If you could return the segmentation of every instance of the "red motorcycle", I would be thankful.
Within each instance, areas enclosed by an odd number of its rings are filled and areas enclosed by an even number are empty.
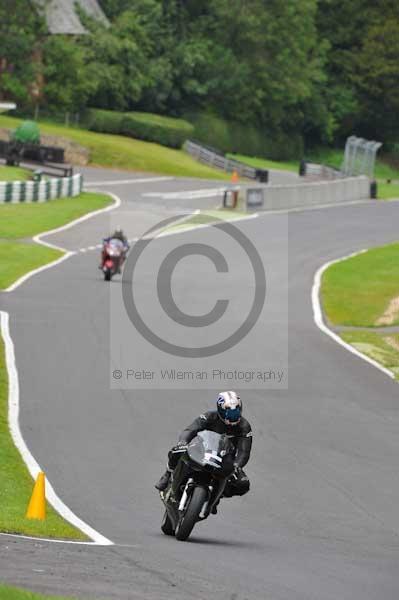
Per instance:
[[[102,270],[104,274],[104,281],[110,281],[113,275],[121,272],[121,267],[125,259],[126,250],[122,241],[114,238],[104,241],[102,253]]]

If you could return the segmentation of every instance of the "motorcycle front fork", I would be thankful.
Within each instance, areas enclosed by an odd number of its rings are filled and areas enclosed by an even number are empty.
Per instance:
[[[199,515],[200,520],[206,519],[209,515],[211,510],[220,500],[222,496],[225,486],[225,482],[218,487],[215,494],[214,486],[208,485],[208,499],[204,504]],[[189,478],[186,484],[181,497],[178,508],[179,512],[184,512],[189,498],[190,487],[192,487],[194,482],[194,478]]]
[[[189,498],[190,491],[190,487],[193,487],[194,482],[194,478],[189,478],[186,484],[182,494],[178,508],[179,512],[184,512]],[[210,500],[212,496],[213,486],[208,486],[209,493],[208,494],[208,500],[204,504],[199,515],[199,519],[204,519],[209,513],[208,508]]]
[[[186,507],[186,505],[189,495],[189,489],[192,485],[194,480],[192,479],[194,478],[189,478],[186,484],[180,500],[178,510],[180,511],[184,511]]]

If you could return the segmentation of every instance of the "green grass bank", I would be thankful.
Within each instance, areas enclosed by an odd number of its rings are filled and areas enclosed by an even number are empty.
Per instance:
[[[84,192],[77,197],[55,199],[48,202],[38,203],[0,204],[0,239],[14,239],[31,237],[39,233],[59,227],[88,213],[103,208],[113,202],[108,195]]]
[[[362,353],[376,361],[394,373],[395,377],[399,380],[399,334],[387,333],[384,327],[399,325],[399,242],[370,250],[330,266],[322,277],[321,298],[323,309],[328,320],[333,325],[343,325],[351,327],[366,327],[375,328],[375,332],[358,329],[344,331],[340,333],[341,338]]]
[[[6,289],[26,273],[43,265],[52,262],[62,256],[62,252],[34,244],[29,244],[18,242],[11,242],[0,240],[0,290]]]
[[[60,136],[70,139],[89,149],[91,154],[90,165],[144,172],[150,172],[173,176],[194,177],[225,180],[229,179],[229,175],[201,164],[196,161],[183,151],[169,148],[153,143],[138,140],[118,135],[104,134],[47,122],[39,122],[41,132],[49,135]],[[15,129],[23,120],[0,114],[0,127]]]
[[[392,300],[399,296],[399,242],[378,248],[374,248],[358,255],[330,266],[324,274],[322,279],[321,296],[324,311],[331,324],[338,325],[344,325],[366,327],[374,327],[379,325],[378,320],[386,313]],[[399,314],[393,311],[389,325],[399,325]]]
[[[53,261],[62,256],[62,252],[38,245],[26,240],[41,232],[48,231],[66,224],[88,213],[105,207],[112,202],[109,196],[101,194],[89,193],[83,193],[76,197],[56,199],[45,203],[13,204],[0,204],[0,290],[5,289],[23,275],[33,269]]]
[[[12,586],[4,585],[0,584],[0,600],[73,600],[72,598],[68,598],[57,596],[50,596],[32,592],[24,589],[16,588]]]
[[[364,354],[376,361],[394,373],[396,379],[399,380],[399,335],[380,335],[382,334],[366,331],[347,331],[341,334],[342,339]]]
[[[29,170],[18,167],[12,167],[0,165],[0,181],[25,181],[31,178],[32,173]]]

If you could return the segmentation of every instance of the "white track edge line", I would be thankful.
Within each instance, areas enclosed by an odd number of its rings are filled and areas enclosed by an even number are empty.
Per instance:
[[[100,214],[119,208],[121,201],[119,197],[111,192],[101,192],[111,197],[115,201],[112,205],[88,213],[64,225],[54,229],[40,233],[33,237],[33,241],[41,245],[58,251],[65,252],[64,256],[39,267],[23,275],[10,286],[2,292],[12,292],[33,276],[41,272],[53,267],[66,260],[77,253],[76,251],[69,251],[64,248],[43,240],[42,238],[68,229],[89,219]]]
[[[35,478],[41,469],[26,445],[19,427],[19,387],[18,374],[15,359],[14,347],[9,330],[9,314],[0,310],[1,331],[6,349],[6,362],[9,381],[9,426],[14,443],[19,451],[33,478]],[[86,542],[87,545],[114,545],[111,541],[76,516],[62,501],[55,492],[51,484],[47,480],[47,499],[57,512],[64,518],[87,535],[92,538],[94,542]],[[53,234],[70,228],[95,216],[118,208],[121,204],[121,199],[115,194],[111,192],[104,192],[115,201],[112,205],[89,213],[65,225],[36,235],[33,239],[36,243],[65,252],[64,249],[44,241],[41,237]],[[66,254],[58,259],[31,271],[20,278],[5,290],[5,292],[12,292],[29,278],[38,273],[55,266],[73,256],[77,252],[66,251]],[[63,543],[77,543],[73,541],[67,541]]]
[[[89,187],[105,185],[120,185],[136,183],[151,183],[155,182],[171,181],[176,178],[172,176],[165,176],[163,177],[143,178],[131,179],[115,180],[93,181],[85,182],[84,187]]]
[[[33,270],[27,273],[22,276],[11,285],[2,292],[11,292],[13,291],[34,275],[46,270],[59,264],[68,259],[76,253],[68,251],[64,255],[59,258]]]
[[[30,536],[19,534],[12,534],[4,532],[0,532],[0,537],[9,537],[14,539],[27,540],[35,541],[36,543],[45,542],[70,544],[74,545],[97,546],[102,545],[100,546],[109,545],[115,545],[114,543],[108,544],[101,544],[93,542],[89,542],[73,540],[68,540],[47,538]],[[46,482],[47,485],[47,479]]]
[[[11,538],[17,540],[29,540],[37,543],[46,542],[62,544],[66,544],[81,545],[90,546],[97,545],[92,542],[88,542],[80,541],[57,539],[49,538],[42,538],[31,536],[19,534],[13,534],[4,532],[0,532],[0,537],[6,537]],[[125,544],[113,543],[113,546],[131,548],[140,548],[141,546],[137,544]]]
[[[254,219],[259,217],[259,213],[253,213],[246,216],[236,218],[228,219],[220,219],[214,222],[200,224],[184,227],[174,231],[168,231],[150,236],[149,235],[150,239],[155,238],[156,239],[169,236],[188,232],[211,227],[219,224],[228,223],[232,223],[244,221]],[[197,214],[201,214],[202,211],[198,209],[187,217],[177,221],[170,226],[173,227],[181,221],[183,222],[187,219]],[[202,212],[206,215],[206,210]],[[147,235],[146,237],[143,239],[147,239]]]
[[[9,324],[9,314],[4,311],[0,311],[1,332],[5,346],[6,367],[8,375],[8,423],[12,439],[32,477],[35,480],[39,472],[42,470],[28,448],[22,435],[19,424],[19,412],[20,408],[19,399],[19,382],[16,364],[14,346],[10,333]],[[93,540],[92,545],[113,545],[113,542],[98,532],[74,514],[62,501],[56,493],[50,482],[46,479],[46,497],[48,501],[59,514],[66,520]]]
[[[381,365],[381,364],[359,351],[351,345],[346,342],[337,334],[328,328],[323,318],[323,314],[321,306],[320,297],[321,281],[323,273],[332,265],[346,260],[368,251],[364,249],[328,262],[324,264],[316,271],[312,288],[311,296],[314,321],[318,328],[340,345],[353,354],[362,359],[376,368],[392,379],[396,379],[394,373]]]

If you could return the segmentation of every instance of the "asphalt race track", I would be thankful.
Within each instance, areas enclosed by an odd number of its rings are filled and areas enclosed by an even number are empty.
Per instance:
[[[10,327],[15,346],[21,389],[21,427],[26,443],[65,503],[80,517],[116,544],[108,547],[48,543],[5,536],[0,538],[0,580],[42,591],[89,598],[161,600],[165,599],[366,600],[396,600],[399,596],[398,562],[399,558],[399,401],[397,384],[323,334],[314,324],[310,295],[315,271],[324,263],[359,249],[398,240],[399,203],[374,203],[289,213],[289,389],[243,392],[246,415],[254,426],[254,451],[247,470],[253,486],[250,495],[222,502],[218,515],[197,526],[189,543],[180,543],[160,533],[162,506],[153,486],[164,466],[166,453],[181,428],[200,412],[213,406],[216,391],[174,391],[110,390],[109,361],[109,289],[97,269],[99,250],[78,252],[72,258],[34,277],[12,293],[0,295],[1,308],[10,313]],[[117,181],[102,187],[123,199],[112,220],[119,218],[130,237],[136,237],[159,221],[186,208],[214,206],[215,200],[167,200],[161,195],[166,192],[220,187],[221,183],[171,179],[151,182],[116,183],[133,175],[89,169],[85,178],[100,189],[102,181]],[[276,214],[241,222],[240,227],[275,267],[274,277],[278,277],[280,256],[273,256],[273,247],[287,216]],[[98,216],[48,239],[70,250],[80,250],[99,243],[109,227],[111,214]],[[201,235],[206,240],[209,230],[203,228]],[[181,233],[182,240],[197,234]],[[262,336],[257,351],[262,354]]]

